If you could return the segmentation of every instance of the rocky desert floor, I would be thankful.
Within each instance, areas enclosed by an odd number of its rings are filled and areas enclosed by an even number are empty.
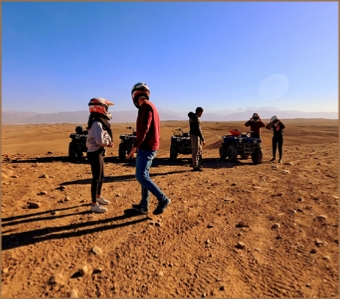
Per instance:
[[[236,128],[245,131],[244,122],[204,122],[203,116],[202,125],[207,144],[204,148],[204,172],[191,172],[190,156],[180,155],[175,162],[169,161],[169,144],[173,130],[178,127],[188,130],[188,122],[162,122],[161,147],[151,169],[151,177],[172,200],[166,212],[159,216],[138,214],[131,209],[131,204],[139,202],[141,189],[134,176],[134,160],[120,161],[118,155],[119,134],[128,132],[125,127],[132,124],[112,124],[116,147],[109,150],[105,158],[105,180],[102,195],[111,201],[106,214],[89,213],[91,174],[87,159],[73,163],[67,156],[69,137],[76,124],[2,126],[2,180],[1,189],[2,247],[1,298],[50,298],[71,297],[88,298],[92,297],[111,298],[271,298],[339,298],[339,239],[338,120],[312,119],[283,120],[286,126],[284,144],[283,163],[271,162],[271,131],[263,130],[263,163],[254,166],[250,159],[233,162],[219,159],[219,147],[222,141],[221,136]],[[151,212],[156,206],[156,199],[151,196]]]

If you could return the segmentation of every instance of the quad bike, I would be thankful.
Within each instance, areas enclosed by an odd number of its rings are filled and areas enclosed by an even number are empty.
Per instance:
[[[228,157],[229,161],[236,161],[239,155],[243,159],[248,159],[250,155],[254,164],[260,164],[262,161],[263,154],[261,146],[262,140],[258,138],[251,137],[251,132],[247,132],[247,134],[242,134],[240,130],[230,130],[230,134],[222,136],[223,142],[219,149],[220,158],[223,160]]]
[[[132,127],[130,126],[126,127],[126,129],[128,129],[132,131],[132,133],[130,134],[121,134],[119,138],[121,139],[121,141],[119,145],[118,154],[120,160],[124,160],[126,159],[126,155],[130,152],[136,139],[136,133]]]
[[[68,156],[70,160],[78,160],[82,158],[83,156],[83,152],[87,152],[86,141],[87,136],[88,132],[87,130],[84,130],[82,126],[77,126],[76,125],[75,130],[76,133],[71,133],[69,137],[73,140],[69,143],[68,152]]]
[[[181,128],[178,128],[172,132],[175,132],[171,138],[170,151],[170,160],[175,160],[178,156],[178,154],[182,154],[187,155],[192,153],[191,143],[190,136],[188,132],[184,132]]]

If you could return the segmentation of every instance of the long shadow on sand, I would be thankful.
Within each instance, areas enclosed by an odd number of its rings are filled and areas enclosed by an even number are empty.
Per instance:
[[[14,233],[9,233],[15,229],[11,229],[2,233],[2,250],[7,250],[40,242],[56,239],[63,239],[73,237],[77,237],[96,232],[110,230],[119,228],[140,223],[151,219],[151,218],[131,209],[125,210],[123,215],[110,218],[80,223],[57,227],[53,227],[53,226],[24,232]],[[53,219],[57,219],[61,217],[73,216],[74,215],[89,214],[91,211],[83,211],[81,212],[58,216],[54,216]],[[132,217],[136,217],[138,216],[144,216],[144,217],[120,223],[114,223],[116,222],[120,222],[128,219]],[[34,218],[30,221],[41,221],[47,219],[41,218]],[[14,223],[10,223],[7,225],[15,225],[20,223],[15,222]],[[29,217],[32,215],[27,215],[25,216]],[[19,222],[23,223],[24,221]]]

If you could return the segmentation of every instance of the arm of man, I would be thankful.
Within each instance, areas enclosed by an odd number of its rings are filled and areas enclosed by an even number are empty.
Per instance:
[[[132,157],[136,152],[139,147],[144,140],[149,129],[152,121],[152,111],[147,110],[143,110],[140,116],[140,119],[138,119],[137,128],[137,133],[135,142],[130,152],[127,156],[126,158],[128,159]]]
[[[251,120],[248,120],[245,124],[246,128],[247,127],[251,125]]]

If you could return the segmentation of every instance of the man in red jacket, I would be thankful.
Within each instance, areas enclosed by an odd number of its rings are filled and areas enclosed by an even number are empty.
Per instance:
[[[137,151],[136,162],[136,179],[141,184],[142,190],[142,198],[140,204],[133,204],[132,207],[140,212],[145,214],[148,213],[149,199],[149,191],[158,199],[158,205],[153,212],[154,216],[163,213],[171,201],[149,177],[149,173],[153,160],[155,157],[160,144],[160,120],[158,112],[153,103],[149,101],[150,92],[149,88],[145,83],[141,82],[134,85],[131,92],[132,99],[134,104],[138,110],[138,114],[136,124],[136,139],[133,147],[127,157],[127,159],[131,158]]]
[[[261,128],[264,127],[265,127],[265,123],[263,123],[258,113],[254,113],[251,119],[246,122],[245,125],[246,127],[250,126],[251,132],[251,137],[257,138],[261,138]]]

